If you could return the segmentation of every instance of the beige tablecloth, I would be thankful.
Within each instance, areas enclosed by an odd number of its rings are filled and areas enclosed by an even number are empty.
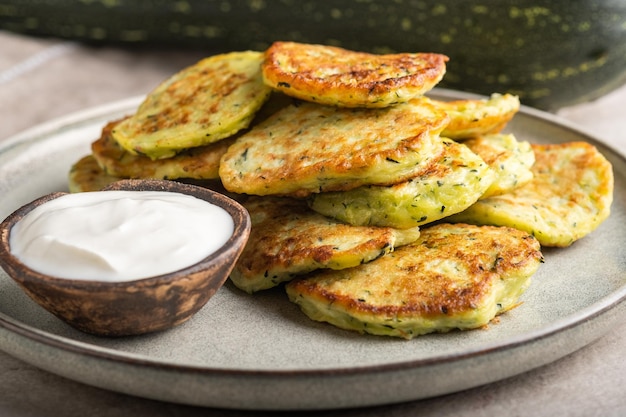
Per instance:
[[[169,75],[207,55],[211,51],[175,52],[125,50],[120,48],[90,48],[70,42],[29,38],[0,32],[0,141],[26,128],[72,112],[132,96],[145,94]],[[622,325],[598,341],[556,362],[524,374],[485,386],[441,397],[404,404],[357,410],[331,411],[314,415],[343,416],[498,416],[626,416],[626,325]],[[0,352],[0,416],[184,416],[219,416],[272,415],[276,413],[251,413],[206,409],[158,402],[97,389],[50,374]],[[560,110],[559,114],[618,148],[626,150],[626,86],[594,102]]]

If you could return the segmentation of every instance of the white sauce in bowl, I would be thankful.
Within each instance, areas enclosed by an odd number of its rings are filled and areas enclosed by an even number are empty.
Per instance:
[[[104,191],[67,194],[43,204],[30,212],[13,227],[10,234],[10,246],[12,254],[30,268],[44,274],[71,279],[119,282],[146,278],[176,271],[195,264],[220,248],[232,235],[234,228],[233,219],[227,211],[215,205],[195,197],[179,193],[155,191]]]

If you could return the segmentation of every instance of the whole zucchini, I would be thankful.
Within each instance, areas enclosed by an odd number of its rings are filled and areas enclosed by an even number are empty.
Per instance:
[[[477,93],[507,92],[519,95],[524,104],[549,110],[597,98],[626,82],[626,1],[622,0],[375,0],[215,0],[0,0],[0,29],[29,34],[75,39],[93,43],[116,43],[170,47],[202,48],[209,53],[247,49],[262,50],[275,40],[287,40],[338,45],[351,49],[375,52],[437,52],[449,55],[448,72],[440,86]]]

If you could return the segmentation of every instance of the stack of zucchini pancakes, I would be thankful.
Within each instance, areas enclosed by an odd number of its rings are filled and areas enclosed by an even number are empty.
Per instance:
[[[612,167],[593,145],[582,142],[531,145],[502,130],[521,108],[517,96],[495,93],[489,98],[446,101],[432,99],[426,95],[444,76],[448,57],[434,53],[370,54],[321,45],[277,41],[264,52],[246,51],[210,56],[172,76],[147,95],[134,114],[107,124],[89,154],[72,165],[68,178],[71,192],[93,191],[122,178],[157,178],[190,182],[219,190],[243,203],[253,219],[250,238],[230,278],[234,285],[249,294],[279,286],[312,319],[359,332],[410,339],[426,333],[484,327],[498,315],[516,307],[543,259],[541,247],[566,247],[591,232],[609,216],[613,193]]]

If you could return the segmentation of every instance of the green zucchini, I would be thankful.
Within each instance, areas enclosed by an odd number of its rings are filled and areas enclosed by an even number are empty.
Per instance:
[[[176,47],[201,48],[209,53],[248,49],[262,50],[275,40],[289,40],[337,45],[352,49],[375,52],[437,52],[446,54],[451,58],[446,76],[439,86],[483,94],[495,92],[518,94],[524,104],[549,110],[597,98],[626,82],[626,1],[622,0],[357,0],[238,0],[0,0],[0,28],[21,33],[75,39],[92,43],[121,43],[127,45],[150,45],[163,48]]]

